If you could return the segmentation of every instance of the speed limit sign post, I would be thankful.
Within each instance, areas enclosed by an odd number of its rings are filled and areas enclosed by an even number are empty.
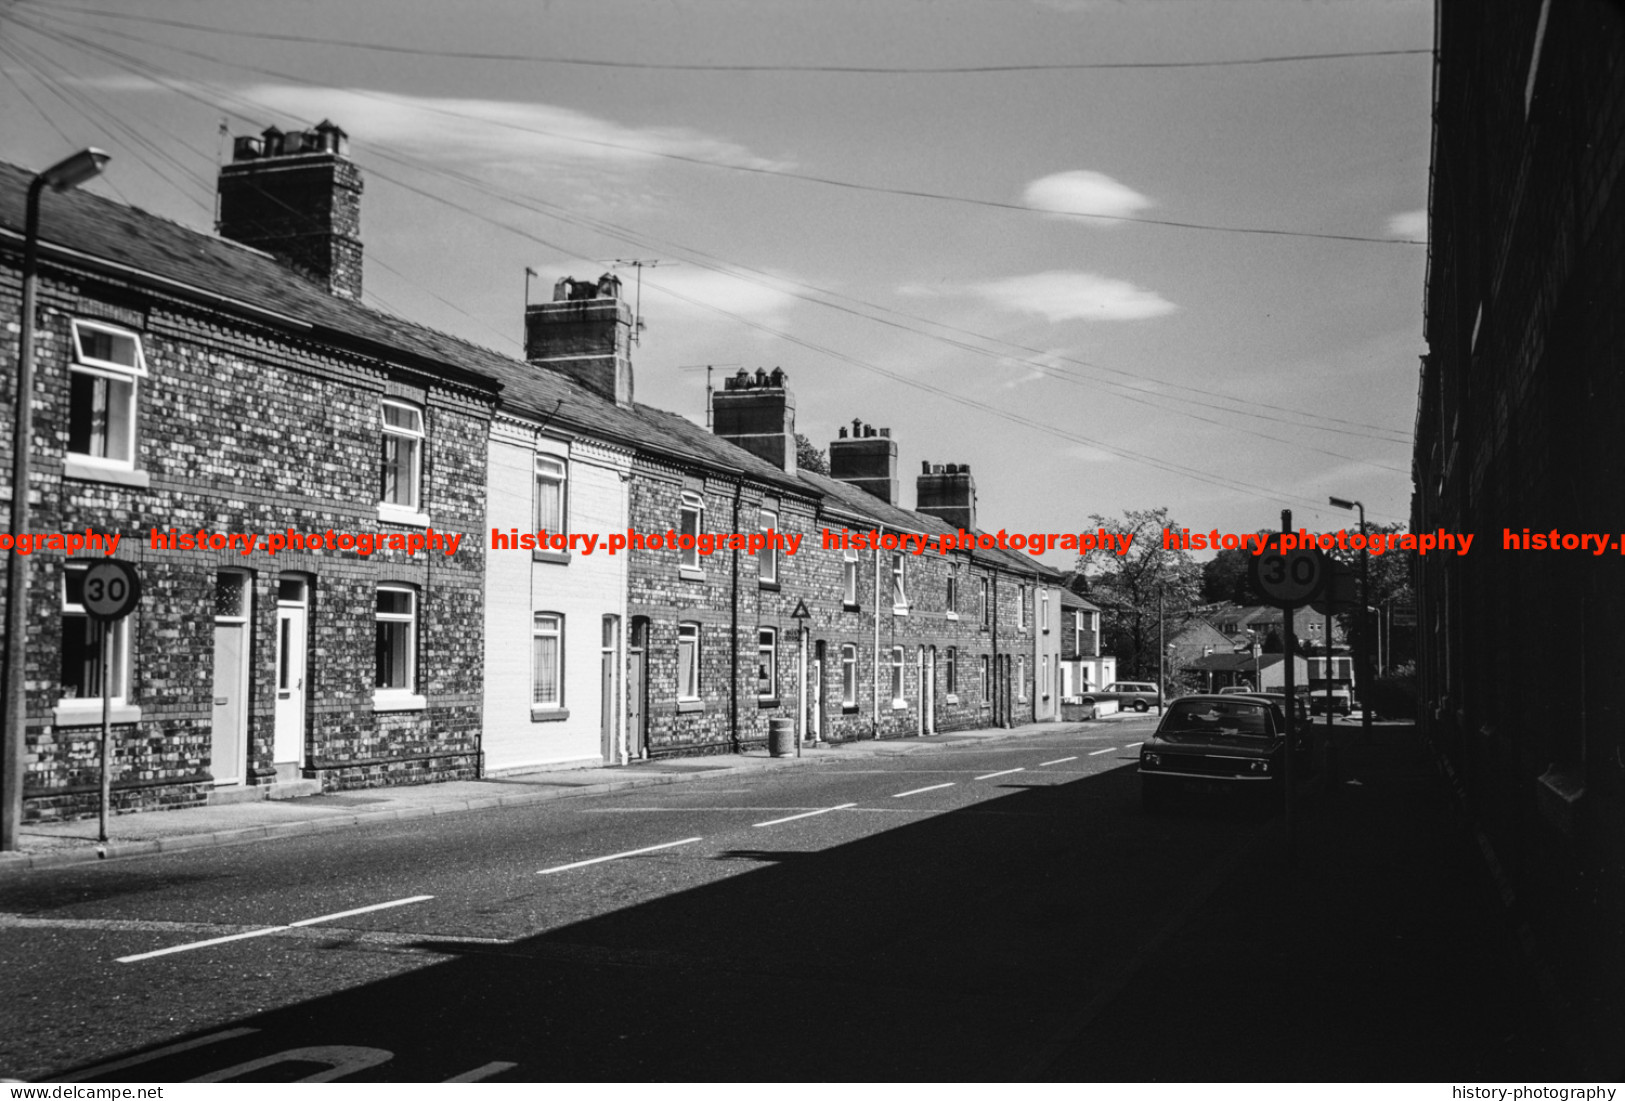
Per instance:
[[[100,624],[102,719],[100,772],[101,776],[99,842],[108,841],[108,822],[110,810],[112,756],[111,743],[111,713],[113,654],[111,624],[129,615],[139,603],[141,592],[140,576],[132,564],[113,559],[104,559],[91,566],[86,572],[83,583],[82,604],[88,616]]]

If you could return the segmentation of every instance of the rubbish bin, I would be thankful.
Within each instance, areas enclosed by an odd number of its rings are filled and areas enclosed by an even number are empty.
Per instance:
[[[769,722],[769,746],[770,754],[775,757],[793,756],[795,752],[795,725],[793,719],[781,718],[771,718]]]

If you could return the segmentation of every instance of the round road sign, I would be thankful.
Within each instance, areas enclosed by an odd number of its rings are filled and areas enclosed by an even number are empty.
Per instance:
[[[84,577],[82,604],[89,616],[97,620],[110,621],[124,618],[137,606],[141,595],[141,581],[134,567],[128,563],[112,559],[104,559],[91,566]]]
[[[1254,589],[1266,603],[1283,608],[1296,608],[1308,603],[1321,591],[1328,573],[1328,561],[1318,550],[1294,549],[1284,553],[1274,549],[1267,549],[1264,554],[1250,558],[1250,575]]]

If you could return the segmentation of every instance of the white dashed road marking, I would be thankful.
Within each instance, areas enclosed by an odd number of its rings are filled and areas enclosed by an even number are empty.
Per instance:
[[[976,780],[983,780],[1019,772],[1024,771],[1024,768],[1012,768],[975,777]]]
[[[411,897],[303,920],[287,924],[180,945],[154,951],[118,958],[116,962],[129,963],[230,942],[254,938],[380,910],[402,906],[429,900],[435,896],[424,895]]]
[[[539,871],[537,875],[547,875],[614,860],[689,844],[700,841],[702,837],[692,837],[685,839],[576,862]]]
[[[1078,759],[1076,755],[1051,761],[1042,763],[1035,767],[1046,767],[1062,763],[1073,761]]]
[[[1087,755],[1091,756],[1101,755],[1109,753],[1117,752],[1116,747],[1109,747],[1101,750],[1093,751]]]
[[[948,787],[955,786],[953,782],[949,782],[903,792],[894,794],[893,797],[898,798],[909,796]]]
[[[752,824],[756,828],[765,827],[824,814],[834,811],[855,807],[857,803],[848,803],[837,806],[820,809],[773,820]]]

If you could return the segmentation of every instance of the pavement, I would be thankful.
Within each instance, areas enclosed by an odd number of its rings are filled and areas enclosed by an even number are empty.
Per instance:
[[[20,832],[20,851],[0,853],[0,876],[75,863],[252,842],[263,839],[324,832],[390,820],[402,820],[596,795],[633,788],[657,786],[870,757],[884,757],[945,748],[983,746],[1007,739],[1054,732],[1064,725],[1051,722],[1004,728],[948,732],[924,737],[805,746],[799,756],[774,758],[764,749],[735,754],[635,762],[622,766],[548,769],[476,780],[356,790],[275,801],[265,800],[118,815],[109,821],[109,840],[100,842],[98,818],[25,825]],[[1125,713],[1091,721],[1105,724],[1134,717]]]

